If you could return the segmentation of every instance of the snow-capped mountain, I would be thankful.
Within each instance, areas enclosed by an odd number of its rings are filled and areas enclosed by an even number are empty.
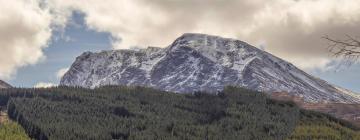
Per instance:
[[[0,81],[0,89],[3,88],[10,88],[11,86],[11,85],[1,80]]]
[[[215,92],[223,89],[224,86],[229,85],[239,86],[268,93],[279,92],[286,92],[302,97],[307,101],[313,102],[324,101],[352,103],[356,102],[360,102],[358,95],[334,86],[320,79],[314,77],[297,68],[292,64],[248,44],[244,42],[237,40],[202,34],[184,34],[173,42],[171,45],[165,48],[149,47],[147,49],[131,50],[123,50],[103,51],[98,53],[86,52],[79,56],[73,64],[68,72],[62,78],[60,85],[77,86],[92,88],[104,85],[135,85],[152,87],[163,90],[181,93],[189,93],[200,90],[203,91]]]

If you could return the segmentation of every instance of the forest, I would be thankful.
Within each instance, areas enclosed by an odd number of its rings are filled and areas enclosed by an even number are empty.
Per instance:
[[[39,89],[31,88],[32,89],[14,88],[0,90],[0,105],[6,107],[9,117],[23,127],[29,137],[40,140],[75,140],[79,139],[98,140],[118,139],[141,140],[161,139],[172,140],[192,140],[196,139],[207,140],[227,139],[272,140],[290,139],[295,140],[320,139],[338,140],[343,139],[360,139],[357,127],[345,121],[337,119],[329,115],[300,109],[295,103],[287,101],[279,101],[268,98],[266,94],[236,87],[227,87],[222,91],[215,94],[209,94],[202,92],[196,92],[192,94],[176,94],[143,87],[107,86],[94,89],[87,89],[75,87],[59,87]]]

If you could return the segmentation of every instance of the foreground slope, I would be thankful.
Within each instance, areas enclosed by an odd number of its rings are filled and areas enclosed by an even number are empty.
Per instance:
[[[273,99],[285,101],[291,101],[295,103],[301,108],[308,110],[311,110],[321,112],[332,115],[333,116],[340,119],[346,120],[350,122],[355,125],[360,126],[360,104],[356,104],[338,103],[325,102],[313,103],[305,102],[301,97],[290,95],[287,93],[274,93],[269,96]]]
[[[234,140],[238,139],[249,140],[278,140],[287,139],[302,140],[315,139],[338,140],[357,140],[359,135],[356,127],[346,122],[321,113],[301,110],[293,103],[269,99],[265,94],[238,88],[228,87],[217,95],[206,94],[198,92],[193,95],[183,94],[175,94],[147,88],[135,87],[104,87],[93,90],[89,89],[60,87],[61,88],[37,89],[16,89],[0,90],[0,105],[7,105],[9,117],[24,127],[29,136],[40,140],[86,139],[132,139],[136,140],[147,139],[202,139],[216,140],[221,139]]]
[[[6,110],[3,110],[3,108],[1,108],[0,115],[0,139],[3,140],[30,140],[30,137],[28,137],[25,131],[22,127],[22,126],[17,123],[13,121],[9,120]]]
[[[174,41],[170,46],[163,48],[150,47],[146,49],[134,50],[123,50],[105,51],[98,53],[87,52],[78,57],[69,70],[63,77],[60,84],[70,86],[77,86],[93,88],[105,85],[130,85],[145,86],[172,92],[185,93],[190,93],[196,91],[203,91],[214,92],[222,90],[224,86],[231,85],[243,87],[250,89],[269,93],[278,92],[286,92],[303,97],[307,101],[316,102],[325,101],[351,103],[359,103],[359,96],[336,87],[310,75],[297,68],[293,65],[264,51],[258,49],[244,42],[237,40],[201,34],[185,34]]]
[[[354,129],[353,125],[349,124],[348,122],[344,122],[333,117],[329,115],[311,111],[304,110],[300,110],[300,119],[297,124],[295,129],[292,133],[287,139],[288,140],[360,140],[360,133],[358,128]]]
[[[134,88],[122,87],[106,87],[93,90],[74,88],[28,89],[9,90],[1,93],[0,99],[4,102],[8,101],[8,113],[10,117],[20,123],[25,129],[31,137],[38,139],[50,139],[54,140],[75,139],[132,139],[136,140],[159,139],[193,139],[208,139],[212,140],[221,139],[225,139],[232,140],[240,138],[245,140],[256,139],[260,139],[279,140],[284,139],[292,133],[299,117],[299,109],[292,103],[271,101],[263,94],[247,90],[235,88],[226,88],[224,92],[218,95],[213,95],[201,93],[196,93],[195,95],[173,94],[151,89],[138,87]]]

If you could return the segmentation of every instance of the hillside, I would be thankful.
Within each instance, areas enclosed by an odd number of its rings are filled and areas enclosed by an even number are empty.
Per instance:
[[[186,94],[174,94],[148,88],[136,87],[106,87],[91,89],[64,87],[44,89],[16,89],[0,90],[0,105],[7,105],[9,117],[23,126],[28,135],[37,139],[122,139],[215,139],[248,139],[271,140],[292,139],[301,140],[310,138],[343,139],[356,140],[358,135],[357,128],[348,123],[325,114],[301,110],[292,102],[272,100],[264,94],[240,88],[228,87],[216,95],[206,94],[198,91],[194,95]],[[333,131],[319,131],[320,127]],[[314,134],[322,134],[320,136]]]
[[[0,139],[3,140],[30,140],[30,138],[26,133],[24,129],[17,123],[13,121],[9,120],[6,110],[1,109],[0,114]]]
[[[104,51],[96,53],[90,52],[86,52],[77,58],[68,71],[61,79],[60,85],[73,86],[79,86],[88,88],[92,88],[107,85],[145,86],[167,91],[179,93],[191,93],[197,91],[204,91],[212,93],[223,90],[224,86],[236,86],[267,93],[280,92],[285,92],[295,95],[302,96],[307,102],[324,102],[359,103],[360,99],[358,95],[353,94],[310,75],[296,67],[290,63],[275,56],[239,40],[203,34],[184,34],[178,38],[171,44],[165,48],[150,47],[146,49],[132,50],[118,50]]]
[[[271,94],[271,98],[273,99],[285,101],[292,101],[298,105],[299,107],[307,110],[311,110],[321,112],[332,115],[333,116],[340,119],[346,120],[360,127],[360,104],[356,104],[336,103],[327,102],[311,103],[307,102],[303,100],[304,99],[298,96],[290,95],[287,93],[283,92],[281,93],[275,93]]]
[[[320,113],[318,112],[303,110],[299,111],[301,113],[299,122],[298,122],[296,127],[294,131],[291,135],[291,136],[286,139],[289,140],[359,140],[360,138],[360,133],[358,127],[354,127],[353,125],[348,122],[342,121],[335,118],[329,115]]]

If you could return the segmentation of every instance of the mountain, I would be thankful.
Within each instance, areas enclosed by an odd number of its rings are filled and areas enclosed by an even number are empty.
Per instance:
[[[8,88],[13,87],[11,85],[1,80],[0,81],[0,89],[3,88]]]
[[[189,93],[200,90],[214,93],[221,90],[227,85],[239,86],[254,90],[270,93],[277,92],[284,92],[302,97],[309,102],[329,102],[360,103],[360,98],[355,94],[332,85],[323,80],[310,75],[291,64],[271,54],[238,40],[202,34],[195,34],[187,33],[178,38],[169,46],[165,48],[149,47],[147,49],[129,50],[121,50],[103,51],[98,53],[86,52],[79,56],[65,75],[61,79],[60,85],[73,86],[78,86],[90,88],[106,85],[132,85],[153,87],[158,89],[180,93]]]

